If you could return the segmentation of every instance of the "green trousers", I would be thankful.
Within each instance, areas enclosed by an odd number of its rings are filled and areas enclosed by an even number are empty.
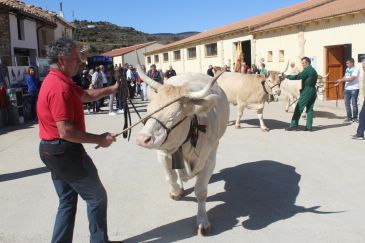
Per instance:
[[[313,117],[314,113],[313,108],[316,98],[317,97],[315,88],[311,88],[307,90],[303,90],[300,95],[300,97],[296,106],[294,112],[291,122],[290,127],[296,127],[298,126],[300,117],[305,108],[307,113],[306,126],[308,129],[312,128],[313,122]]]

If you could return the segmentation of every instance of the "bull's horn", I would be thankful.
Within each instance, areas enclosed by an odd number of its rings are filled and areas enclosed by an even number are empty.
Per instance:
[[[141,68],[139,64],[137,64],[137,70],[138,74],[142,80],[148,84],[152,88],[156,91],[159,90],[157,89],[163,85],[159,83],[147,76]]]
[[[288,69],[290,60],[288,60],[285,70],[281,73],[285,73]]]
[[[153,88],[156,92],[158,88],[161,87],[162,84],[159,83],[155,81],[146,75],[144,71],[141,68],[141,66],[137,51],[135,49],[135,51],[137,58],[138,65],[137,66],[137,71],[140,78],[145,82],[152,88]]]
[[[318,79],[324,79],[328,77],[330,73],[329,72],[324,76],[318,75]]]
[[[215,76],[212,81],[205,86],[202,90],[193,92],[189,92],[187,95],[188,98],[193,99],[199,99],[203,98],[207,95],[209,91],[215,83],[217,80],[225,71],[222,71],[219,75]]]

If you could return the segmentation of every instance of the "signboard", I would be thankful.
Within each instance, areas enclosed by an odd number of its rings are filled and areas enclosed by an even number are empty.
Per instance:
[[[87,58],[88,62],[88,68],[95,68],[96,66],[103,65],[105,66],[112,65],[113,62],[112,57],[106,56],[92,56]]]
[[[29,66],[8,66],[8,73],[9,83],[10,87],[17,87],[26,85],[26,83],[25,78],[27,74],[27,68],[28,70]]]
[[[309,57],[311,61],[311,66],[315,69],[317,69],[317,57],[315,56],[311,57]]]
[[[358,54],[358,62],[360,63],[364,61],[365,61],[365,54]]]
[[[50,69],[50,63],[49,65],[50,59],[48,58],[38,58],[38,64],[39,80],[41,81],[45,80],[44,79],[47,75]]]

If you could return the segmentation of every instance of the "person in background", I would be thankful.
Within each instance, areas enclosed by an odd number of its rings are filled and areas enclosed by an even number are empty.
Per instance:
[[[52,181],[59,200],[59,204],[53,231],[51,242],[72,242],[79,194],[86,203],[90,235],[90,242],[97,243],[109,243],[107,228],[107,193],[99,177],[98,172],[92,160],[83,147],[83,143],[89,143],[96,144],[102,147],[107,147],[116,141],[115,135],[107,132],[100,134],[94,134],[86,132],[85,119],[83,109],[83,102],[90,102],[115,92],[119,89],[119,82],[112,86],[98,89],[84,90],[78,86],[71,78],[77,72],[81,62],[78,44],[68,37],[62,37],[49,45],[48,57],[51,61],[50,71],[46,77],[40,90],[37,106],[37,111],[39,122],[39,133],[40,139],[39,152],[41,160],[51,172]]]
[[[27,90],[30,97],[31,105],[31,113],[32,119],[35,119],[36,117],[36,105],[38,93],[38,80],[37,80],[35,75],[35,71],[33,67],[29,67],[27,71],[27,74],[25,78],[27,86]]]
[[[103,84],[102,83],[102,78],[100,78],[100,67],[96,67],[95,70],[92,75],[92,80],[91,85],[92,83],[92,89],[98,89],[102,88]],[[99,112],[101,104],[100,106],[101,101],[99,100],[95,100],[97,101],[93,101],[93,112]]]
[[[268,72],[266,68],[266,65],[263,63],[261,63],[261,67],[260,74],[265,75],[266,78],[268,76]]]
[[[173,68],[172,65],[169,65],[169,70],[166,71],[164,75],[165,80],[166,80],[172,77],[172,76],[176,76],[176,72]]]
[[[213,66],[211,65],[208,66],[207,75],[208,75],[212,77],[214,77]]]
[[[135,72],[133,70],[133,66],[131,65],[130,64],[126,74],[127,80],[128,89],[129,93],[129,96],[132,100],[135,96],[136,86],[136,81]]]
[[[295,62],[291,62],[290,65],[290,75],[296,75],[300,73],[300,71],[298,67],[296,67]]]
[[[123,106],[123,100],[119,91],[115,94],[116,98],[116,105],[117,113],[120,114],[124,113]],[[119,64],[119,68],[116,64],[113,73],[114,79],[116,82],[121,81],[122,73],[121,68],[122,70],[121,64]]]
[[[295,107],[294,113],[291,121],[290,126],[285,129],[287,131],[298,131],[298,125],[300,117],[306,107],[307,115],[306,126],[305,131],[312,131],[313,117],[314,112],[313,109],[314,105],[317,95],[316,84],[318,76],[317,72],[311,65],[311,61],[308,57],[304,57],[300,60],[302,61],[303,71],[296,75],[290,75],[286,76],[287,79],[292,80],[297,80],[302,79],[302,88],[298,102]]]
[[[147,72],[147,76],[159,83],[163,84],[163,80],[161,74],[157,69],[156,71],[156,66],[157,65],[153,64],[150,66],[150,70]]]
[[[111,66],[112,67],[108,67],[108,73],[107,71],[108,81],[108,86],[110,86],[114,85],[117,81],[118,79],[115,78],[114,71],[113,67]],[[113,104],[115,96],[116,93],[113,93],[109,95],[109,115],[112,116],[117,114],[113,109]],[[116,73],[118,73],[117,70]]]
[[[365,122],[365,96],[364,99],[363,103],[362,108],[359,115],[359,124],[355,135],[352,136],[352,139],[360,140],[364,140]],[[363,84],[365,84],[365,61],[362,61],[363,77]],[[363,90],[364,92],[364,88],[363,86]]]
[[[260,71],[255,64],[252,64],[251,73],[254,74],[259,74]]]
[[[353,58],[349,58],[346,62],[347,67],[345,72],[345,76],[337,81],[335,85],[336,86],[338,86],[341,82],[345,82],[344,100],[346,109],[347,116],[344,122],[358,122],[358,106],[357,101],[358,103],[359,85],[359,78],[360,70],[354,65],[354,61],[355,62]],[[351,108],[351,102],[352,104],[352,111]]]
[[[109,83],[108,79],[104,65],[100,65],[99,68],[100,68],[99,75],[99,79],[101,79],[102,85],[102,87],[107,87],[108,85],[108,81]],[[102,97],[99,102],[101,108],[102,107],[104,106],[105,97]]]
[[[142,80],[141,81],[141,99],[142,101],[146,101],[148,100],[147,93],[147,83]],[[146,73],[146,68],[143,64],[141,67],[141,68],[144,73]]]
[[[88,71],[89,70],[85,69],[82,71],[81,80],[81,86],[83,90],[85,90],[89,89],[91,82],[90,75],[89,77]],[[87,109],[87,114],[90,114],[91,104],[91,102],[86,102],[85,105]]]

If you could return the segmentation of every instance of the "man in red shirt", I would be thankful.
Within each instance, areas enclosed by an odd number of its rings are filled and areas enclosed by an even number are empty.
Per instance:
[[[75,217],[77,207],[78,195],[86,201],[90,234],[90,242],[109,242],[107,231],[107,196],[92,160],[84,150],[82,143],[93,143],[103,147],[107,147],[116,140],[114,134],[104,133],[99,135],[86,132],[83,108],[83,102],[90,102],[115,92],[119,89],[119,82],[112,86],[100,89],[83,90],[70,78],[77,73],[81,62],[77,43],[66,37],[64,37],[49,45],[49,56],[51,60],[51,69],[43,83],[39,95],[37,106],[41,142],[39,151],[41,159],[51,172],[52,180],[59,198],[59,205],[54,227],[52,242],[72,242]]]

